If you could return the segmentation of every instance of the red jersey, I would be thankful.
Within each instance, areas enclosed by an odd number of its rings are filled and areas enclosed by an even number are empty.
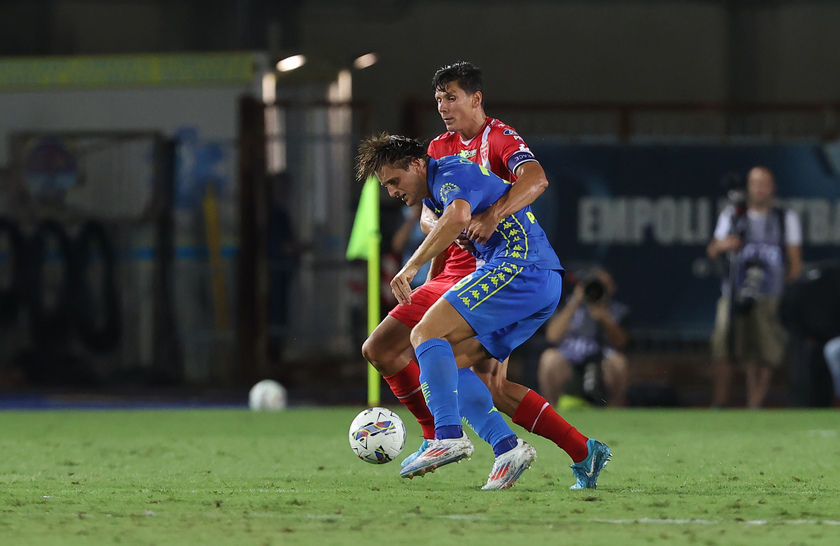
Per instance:
[[[482,165],[498,176],[511,182],[516,180],[514,173],[517,167],[524,162],[536,160],[524,141],[513,128],[494,118],[488,117],[479,132],[469,141],[463,141],[460,135],[455,132],[443,133],[430,142],[427,152],[429,156],[436,160],[448,155],[458,155]],[[476,265],[475,257],[453,244],[448,250],[448,255],[442,275],[465,276],[475,271]]]

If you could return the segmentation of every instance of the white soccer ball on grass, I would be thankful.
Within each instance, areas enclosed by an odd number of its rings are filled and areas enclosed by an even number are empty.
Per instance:
[[[287,391],[279,382],[269,379],[265,379],[255,384],[251,389],[249,393],[249,406],[252,411],[279,411],[286,408],[288,400]]]
[[[349,431],[349,442],[354,453],[363,461],[374,464],[383,464],[394,460],[401,452],[404,446],[406,437],[406,430],[403,422],[397,414],[384,407],[371,407],[358,414],[352,422]]]

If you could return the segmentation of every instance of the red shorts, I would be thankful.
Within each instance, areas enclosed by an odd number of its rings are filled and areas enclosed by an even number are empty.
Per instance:
[[[463,276],[456,276],[440,274],[430,281],[415,289],[411,293],[411,305],[396,305],[388,314],[412,329],[420,320],[426,312],[446,291],[463,278]]]

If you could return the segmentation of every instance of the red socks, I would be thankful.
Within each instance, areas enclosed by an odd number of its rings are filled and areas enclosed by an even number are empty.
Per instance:
[[[426,404],[420,385],[420,370],[416,361],[412,359],[407,367],[396,374],[384,378],[395,395],[415,417],[420,425],[425,439],[433,439],[435,435],[434,419]]]
[[[512,418],[513,422],[529,431],[553,441],[571,457],[573,462],[579,462],[586,458],[588,451],[586,444],[588,439],[560,416],[544,398],[533,390],[529,390],[517,408]]]

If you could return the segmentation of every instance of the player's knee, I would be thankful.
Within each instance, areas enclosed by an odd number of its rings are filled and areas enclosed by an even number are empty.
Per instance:
[[[428,339],[422,321],[411,331],[410,338],[410,343],[415,349],[421,344]]]
[[[376,350],[375,343],[372,338],[367,338],[363,344],[361,350],[363,357],[369,362],[375,366],[376,358]]]
[[[489,374],[487,384],[489,389],[495,398],[503,397],[508,391],[507,387],[512,384],[503,376],[496,374]]]
[[[387,349],[373,337],[369,337],[362,345],[362,355],[381,374],[386,376],[389,375],[388,363],[390,359],[387,354]]]

